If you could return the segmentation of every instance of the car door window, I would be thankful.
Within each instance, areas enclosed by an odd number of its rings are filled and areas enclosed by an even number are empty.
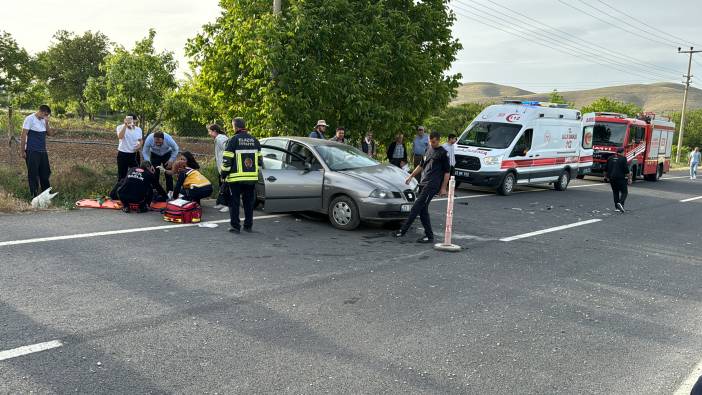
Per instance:
[[[307,169],[308,162],[311,166],[310,170],[320,170],[321,166],[314,155],[311,150],[302,144],[294,142],[292,142],[289,150],[293,155],[286,155],[286,164],[296,169],[301,170]]]
[[[264,142],[263,145],[280,148],[281,150],[278,150],[264,147],[261,148],[261,154],[263,158],[263,168],[271,170],[279,170],[285,168],[284,162],[285,152],[283,151],[287,145],[287,141],[279,139],[269,139]]]
[[[528,152],[531,148],[533,135],[533,129],[527,129],[522,135],[519,139],[515,146],[514,150],[512,152],[511,157],[515,157],[526,156]]]

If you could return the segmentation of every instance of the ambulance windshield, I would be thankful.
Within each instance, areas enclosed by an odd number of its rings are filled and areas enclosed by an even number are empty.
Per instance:
[[[627,124],[621,123],[599,122],[594,126],[593,137],[593,145],[608,146],[623,146],[627,128]]]
[[[508,148],[523,126],[516,124],[512,124],[492,122],[476,122],[462,135],[458,142],[459,145],[464,145],[476,147],[502,149]]]

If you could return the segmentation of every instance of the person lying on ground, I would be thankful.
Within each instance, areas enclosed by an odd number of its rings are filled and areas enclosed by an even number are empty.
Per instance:
[[[154,199],[154,191],[162,197],[166,197],[166,192],[161,186],[155,176],[155,170],[152,164],[148,161],[142,161],[138,167],[129,168],[125,177],[116,184],[111,193],[111,198],[120,200],[123,206],[123,212],[130,212],[130,205],[138,205],[138,212],[147,212],[151,203]]]
[[[179,159],[173,167],[173,172],[177,177],[177,181],[174,190],[173,196],[177,199],[182,192],[183,199],[196,202],[200,205],[200,200],[211,196],[213,192],[213,188],[210,181],[203,175],[199,171],[200,167],[193,155],[188,151],[184,151],[179,155]]]

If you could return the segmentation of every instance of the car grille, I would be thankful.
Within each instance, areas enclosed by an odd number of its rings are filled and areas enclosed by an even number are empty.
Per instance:
[[[456,168],[467,170],[480,170],[481,166],[480,159],[476,157],[456,155]]]
[[[391,192],[393,193],[393,197],[396,198],[402,198],[402,194],[399,192]]]
[[[402,192],[404,193],[405,199],[409,202],[414,202],[416,198],[416,195],[414,191],[409,189]]]

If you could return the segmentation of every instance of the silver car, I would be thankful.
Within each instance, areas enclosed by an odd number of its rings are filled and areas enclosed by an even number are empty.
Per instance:
[[[366,156],[362,151],[344,144],[325,140],[297,137],[274,137],[261,140],[262,147],[263,165],[256,190],[258,203],[262,203],[266,212],[297,212],[306,211],[326,214],[334,227],[344,230],[352,230],[358,227],[361,221],[378,222],[399,222],[408,216],[416,196],[417,183],[414,179],[408,186],[405,181],[408,174],[395,166],[382,164]]]

